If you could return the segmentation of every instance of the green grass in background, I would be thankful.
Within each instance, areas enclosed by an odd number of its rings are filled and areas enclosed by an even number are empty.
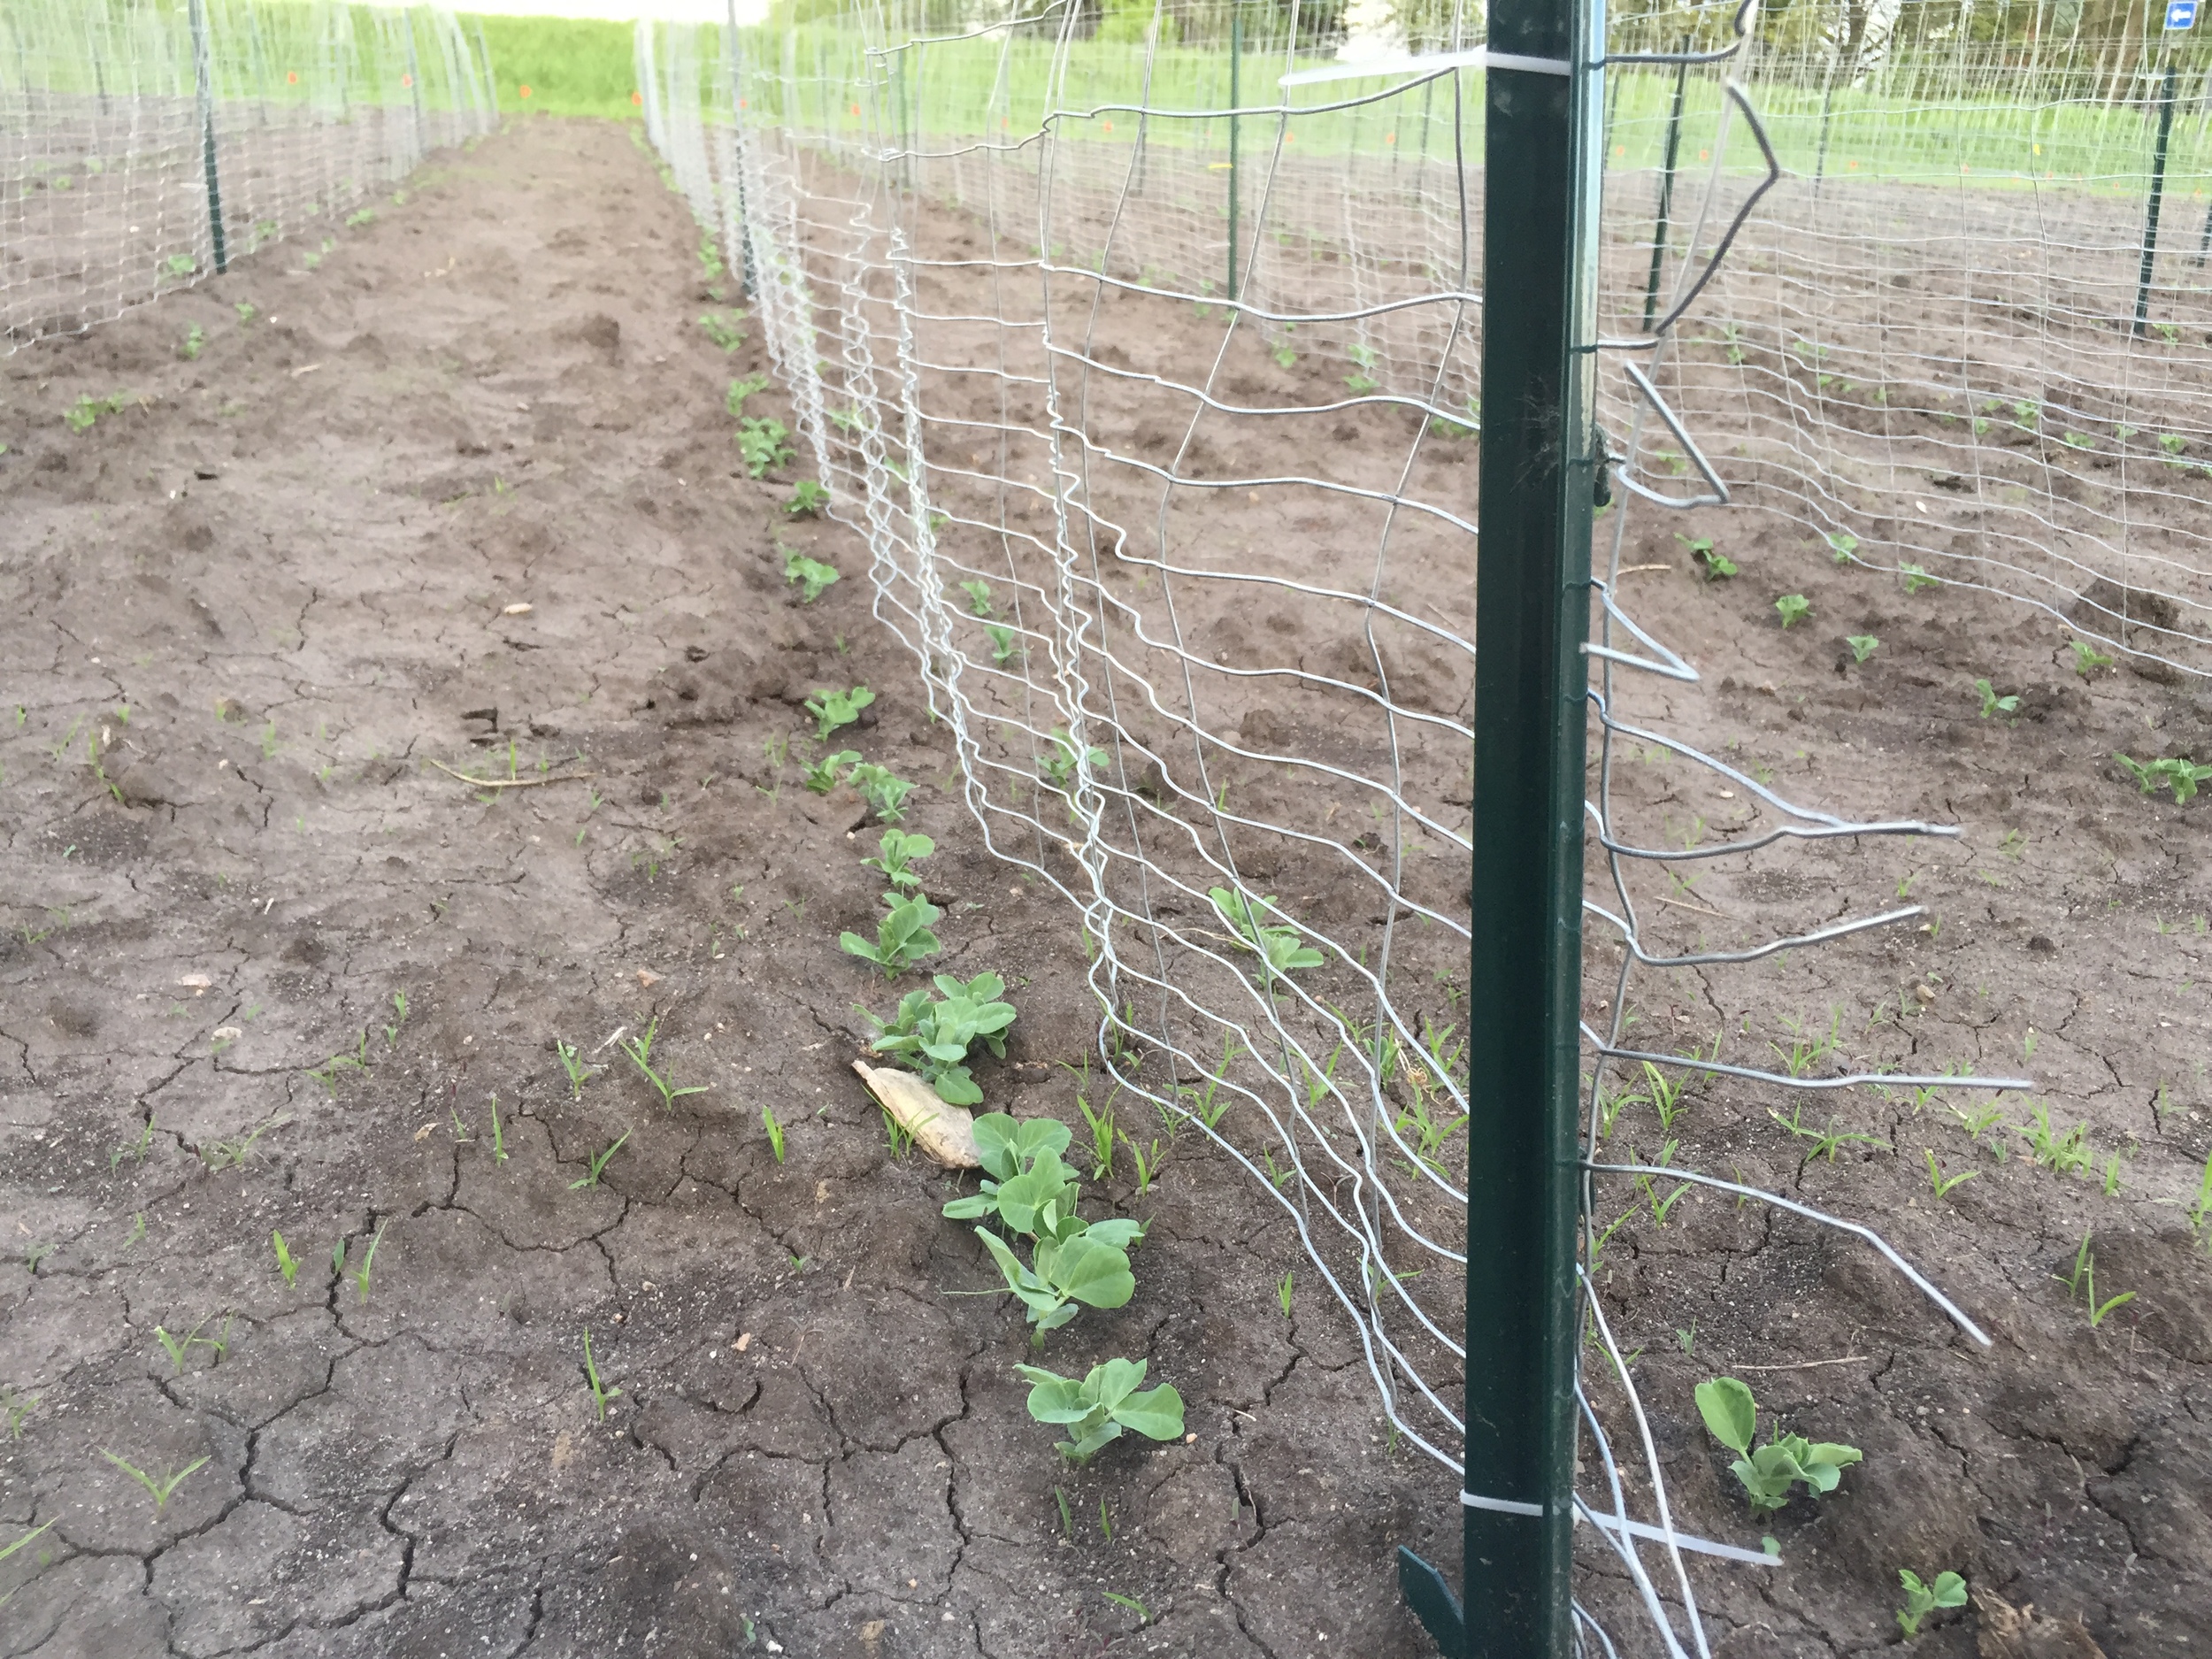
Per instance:
[[[628,119],[636,116],[633,25],[626,22],[534,17],[463,15],[462,27],[472,37],[480,25],[489,52],[502,115],[534,112]],[[532,95],[524,99],[520,88],[527,86]]]

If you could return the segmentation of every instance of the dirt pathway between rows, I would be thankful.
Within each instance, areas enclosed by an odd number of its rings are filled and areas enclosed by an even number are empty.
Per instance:
[[[934,835],[946,970],[1005,973],[1021,1010],[1007,1062],[984,1066],[992,1105],[1070,1118],[1091,1029],[1073,926],[982,853],[906,659],[869,618],[864,553],[841,529],[785,517],[790,482],[745,478],[721,403],[730,378],[764,367],[756,340],[727,356],[708,337],[695,228],[622,127],[538,120],[433,165],[324,253],[296,243],[83,338],[23,351],[4,365],[7,724],[0,801],[0,1116],[6,1136],[0,1380],[28,1410],[0,1448],[0,1529],[52,1528],[0,1567],[0,1654],[15,1655],[942,1654],[1418,1652],[1387,1552],[1453,1519],[1444,1481],[1383,1440],[1364,1368],[1340,1328],[1274,1301],[1294,1242],[1187,1141],[1142,1196],[1123,1169],[1094,1188],[1104,1208],[1154,1219],[1133,1304],[1059,1333],[1045,1357],[1067,1371],[1120,1352],[1182,1387],[1193,1439],[1065,1471],[1023,1409],[1024,1329],[992,1282],[969,1232],[938,1217],[953,1181],[892,1153],[849,1070],[866,1002],[893,999],[834,943],[877,905],[857,798],[810,794],[769,745],[810,733],[809,691],[865,682],[881,695],[848,743],[918,783],[910,824]],[[698,1094],[667,1110],[607,1038],[658,1019],[655,1064]],[[786,588],[778,540],[844,572],[810,608]],[[105,1451],[155,1477],[192,1467],[162,1508]],[[582,1364],[585,1328],[612,1398],[601,1422]],[[601,1068],[572,1092],[555,1039]],[[534,787],[476,791],[429,762]],[[771,1155],[761,1108],[787,1125],[784,1161]],[[63,413],[116,393],[81,433]],[[595,1186],[589,1159],[627,1133]]]

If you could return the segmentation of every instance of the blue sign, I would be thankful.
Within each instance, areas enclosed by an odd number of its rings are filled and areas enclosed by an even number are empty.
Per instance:
[[[2197,17],[2198,0],[2169,0],[2166,7],[2164,27],[2169,31],[2187,30],[2193,27]]]

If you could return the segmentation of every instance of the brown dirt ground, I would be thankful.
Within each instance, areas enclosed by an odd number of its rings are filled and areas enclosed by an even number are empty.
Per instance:
[[[0,1654],[644,1653],[1414,1655],[1429,1649],[1394,1600],[1390,1548],[1456,1558],[1449,1483],[1383,1436],[1357,1346],[1326,1310],[1274,1303],[1295,1239],[1225,1161],[1185,1136],[1155,1187],[1100,1182],[1107,1206],[1154,1219],[1131,1305],[1057,1334],[1048,1363],[1141,1354],[1190,1402],[1189,1445],[1118,1448],[1071,1476],[1021,1409],[1022,1325],[994,1297],[983,1254],[936,1210],[956,1184],[891,1152],[846,1067],[881,990],[833,942],[874,909],[856,798],[808,795],[767,745],[810,730],[798,705],[814,687],[866,682],[882,695],[852,744],[914,780],[950,971],[1005,972],[1022,1010],[991,1103],[1070,1119],[1094,1018],[1072,918],[985,854],[904,650],[871,621],[864,549],[836,526],[783,522],[787,485],[744,479],[718,405],[726,379],[764,361],[707,342],[693,226],[618,128],[538,120],[435,165],[309,273],[293,246],[86,337],[21,351],[4,370],[5,653],[21,718],[0,734],[7,1264],[0,1274],[0,1383],[39,1402],[0,1452],[0,1523],[53,1529],[0,1568]],[[1971,1353],[1852,1244],[1717,1198],[1622,1227],[1600,1271],[1686,1525],[1742,1542],[1775,1531],[1788,1565],[1701,1576],[1722,1653],[1834,1654],[1893,1640],[1896,1569],[1951,1569],[2121,1655],[2201,1651],[2212,1636],[2212,1271],[2180,1214],[2208,1148],[2205,810],[2141,798],[2108,753],[2212,753],[2212,708],[2186,685],[2070,674],[2048,624],[1971,594],[1913,595],[1814,558],[1799,531],[1746,515],[1632,523],[1627,600],[1708,672],[1698,690],[1636,688],[1629,708],[1825,804],[1968,823],[1962,844],[1865,842],[1717,870],[1652,924],[1662,944],[1825,918],[1907,881],[1940,920],[1764,969],[1644,980],[1639,1016],[1684,1046],[1756,1009],[1728,1057],[1835,1018],[1851,1059],[2033,1070],[2120,1184],[2037,1168],[2017,1133],[1970,1139],[1941,1102],[1838,1100],[1839,1126],[1872,1137],[1814,1160],[1748,1089],[1694,1088],[1676,1158],[1876,1220],[1998,1336]],[[1688,1402],[1693,1383],[1734,1367],[1798,1430],[1867,1449],[1833,1498],[1749,1517]],[[654,1019],[671,1073],[712,1088],[667,1110],[610,1047],[577,1099],[552,1049]],[[1741,811],[1665,763],[1631,762],[1623,800],[1652,824]],[[2139,1292],[2094,1331],[2060,1284],[2091,1226],[2101,1294]],[[845,572],[810,609],[785,589],[778,537]],[[503,772],[594,774],[484,798],[423,762]],[[1674,530],[1721,536],[1745,574],[1709,587],[1687,571]],[[1943,1617],[1922,1649],[1999,1654],[1993,1612]],[[160,1511],[102,1449],[157,1471],[208,1458]],[[325,1264],[384,1229],[366,1301]],[[369,1064],[325,1090],[305,1074],[366,1033]],[[619,1397],[597,1418],[580,1365],[583,1327]],[[80,396],[135,395],[81,435],[60,419]],[[1974,677],[2023,697],[2016,720],[1977,717]],[[1978,1177],[1935,1201],[1920,1150]],[[1769,607],[1782,590],[1808,595],[1813,619],[1785,633]],[[224,1332],[175,1365],[153,1332]],[[282,1114],[236,1169],[215,1149]],[[292,1287],[274,1271],[273,1226],[303,1264]],[[791,1127],[779,1165],[758,1119],[766,1104]],[[599,1187],[570,1186],[626,1131]],[[1656,1145],[1647,1104],[1616,1133]],[[1883,638],[1862,667],[1839,639]],[[1594,949],[1590,1005],[1612,994]]]

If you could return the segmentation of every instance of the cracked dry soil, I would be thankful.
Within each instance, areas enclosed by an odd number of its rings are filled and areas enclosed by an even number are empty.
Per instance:
[[[696,229],[621,127],[538,119],[432,165],[308,273],[296,245],[86,335],[21,350],[4,368],[7,705],[1,950],[0,1384],[36,1402],[0,1450],[0,1541],[53,1524],[0,1567],[0,1655],[922,1655],[1415,1653],[1420,1639],[1392,1589],[1390,1546],[1452,1521],[1448,1493],[1383,1444],[1356,1345],[1325,1317],[1283,1319],[1272,1293],[1295,1240],[1194,1146],[1139,1201],[1125,1176],[1093,1188],[1102,1203],[1155,1218],[1133,1304],[1057,1333],[1043,1357],[1065,1371],[1114,1353],[1147,1357],[1189,1401],[1189,1444],[1129,1447],[1070,1473],[1023,1409],[1025,1329],[996,1296],[969,1230],[938,1215],[956,1183],[918,1161],[895,1161],[849,1065],[886,990],[834,942],[877,909],[856,796],[809,795],[765,746],[812,726],[798,705],[818,686],[868,683],[881,695],[849,743],[918,782],[909,823],[933,835],[946,970],[1004,972],[1021,1010],[1006,1062],[983,1067],[994,1106],[1069,1117],[1092,1028],[1073,920],[984,854],[903,652],[870,619],[864,549],[838,526],[784,519],[788,487],[745,478],[721,404],[727,380],[766,366],[757,339],[726,357],[704,334]],[[695,1094],[668,1109],[605,1038],[659,1018],[654,1061]],[[778,540],[839,565],[845,579],[803,609],[784,584]],[[424,761],[506,777],[590,775],[485,798]],[[204,1459],[160,1509],[104,1449],[157,1478]],[[122,388],[132,399],[80,434],[61,412]],[[552,1043],[579,1042],[599,1069],[575,1097]],[[581,1366],[584,1328],[614,1398],[600,1421]],[[366,1298],[330,1262],[344,1239],[351,1271],[381,1231]],[[365,1035],[367,1066],[309,1078]],[[780,1165],[763,1133],[764,1104],[788,1127]],[[274,1121],[234,1168],[218,1148]],[[626,1132],[598,1186],[572,1186]],[[203,1338],[173,1363],[155,1331]],[[279,1275],[273,1229],[302,1265]]]
[[[295,246],[92,334],[20,351],[4,367],[4,651],[20,718],[0,723],[0,1384],[27,1413],[0,1450],[0,1538],[51,1525],[0,1566],[0,1655],[1412,1655],[1433,1651],[1395,1601],[1390,1548],[1456,1559],[1448,1480],[1383,1437],[1353,1333],[1302,1293],[1286,1321],[1273,1293],[1297,1241],[1228,1164],[1184,1136],[1152,1191],[1096,1182],[1099,1205],[1152,1218],[1132,1304],[1056,1334],[1048,1363],[1143,1355],[1189,1402],[1189,1444],[1122,1446],[1071,1474],[1022,1409],[1023,1329],[965,1228],[940,1219],[951,1179],[891,1153],[847,1065],[883,992],[833,942],[875,909],[852,795],[814,796],[769,755],[815,687],[866,682],[882,694],[850,744],[912,780],[951,972],[1006,973],[1021,1010],[991,1104],[1069,1119],[1094,1025],[1072,919],[985,855],[904,655],[869,618],[864,549],[838,526],[784,521],[784,488],[744,478],[719,406],[727,380],[765,365],[706,339],[694,225],[619,127],[537,119],[434,164],[310,272]],[[1783,1567],[1695,1569],[1718,1654],[1835,1655],[1895,1642],[1896,1569],[1957,1570],[2003,1604],[1932,1619],[1926,1655],[2176,1655],[2212,1649],[2212,1272],[2181,1214],[2208,1148],[2205,809],[2141,798],[2105,756],[2212,751],[2203,695],[2124,672],[2076,680],[2047,625],[1970,594],[1908,598],[1812,560],[1790,528],[1740,514],[1684,526],[1728,536],[1750,580],[1709,588],[1682,566],[1670,522],[1637,521],[1632,603],[1708,671],[1701,688],[1638,687],[1629,712],[1774,772],[1799,797],[1966,824],[1959,844],[1862,842],[1777,867],[1719,868],[1652,929],[1671,948],[1753,918],[1822,919],[1903,885],[1939,921],[1763,967],[1644,979],[1637,1028],[1686,1045],[1755,1010],[1733,1060],[1837,1018],[1843,1060],[2031,1071],[2099,1156],[2088,1175],[2039,1168],[2005,1115],[1976,1140],[1939,1099],[1838,1099],[1835,1155],[1814,1156],[1736,1085],[1693,1087],[1675,1156],[1878,1223],[1996,1336],[1973,1350],[1848,1239],[1697,1194],[1610,1236],[1599,1286],[1650,1409],[1678,1518],[1712,1537],[1782,1540]],[[1696,1379],[1736,1370],[1793,1429],[1867,1450],[1834,1496],[1751,1517],[1689,1402]],[[1729,813],[1654,759],[1624,766],[1618,800],[1650,818]],[[653,1055],[691,1094],[668,1110],[605,1039],[660,1020]],[[2089,1228],[2101,1294],[2138,1292],[2094,1330],[2059,1283]],[[845,572],[811,608],[785,588],[778,540]],[[1779,630],[1760,572],[1809,595],[1815,624]],[[424,763],[490,774],[589,779],[480,793]],[[2017,721],[1976,715],[1973,676],[2023,695]],[[159,1477],[199,1463],[161,1508],[104,1450]],[[1647,1102],[1624,1108],[1612,1149],[1662,1139]],[[73,434],[65,410],[126,389],[126,406]],[[1935,1199],[1920,1151],[1977,1179]],[[585,1326],[611,1398],[601,1420],[581,1363]],[[557,1036],[602,1068],[572,1092]],[[1586,1536],[1594,1601],[1624,1605]],[[1619,1397],[1594,1378],[1595,1407],[1620,1441]],[[764,1104],[789,1127],[780,1164],[761,1127]],[[1851,630],[1885,641],[1863,665],[1839,642]],[[1613,993],[1594,946],[1588,1004]]]

